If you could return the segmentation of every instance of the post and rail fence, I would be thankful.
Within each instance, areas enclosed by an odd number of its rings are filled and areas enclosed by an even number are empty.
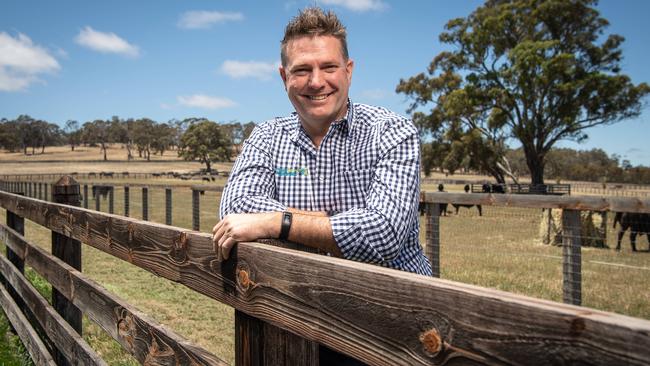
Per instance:
[[[0,271],[5,280],[0,297],[5,312],[37,364],[105,364],[83,340],[76,325],[81,313],[96,322],[142,364],[198,364],[221,365],[225,362],[160,325],[83,275],[79,263],[81,242],[235,308],[235,357],[237,365],[319,364],[322,345],[370,365],[434,365],[451,361],[474,364],[517,364],[538,365],[572,363],[603,365],[619,364],[646,365],[650,359],[650,321],[478,287],[260,243],[240,243],[226,262],[218,259],[209,234],[78,207],[81,189],[70,177],[62,178],[50,189],[57,203],[21,195],[22,193],[40,194],[21,182],[0,182],[0,206],[7,211],[7,225],[0,224],[0,239],[7,247],[8,260],[0,256]],[[439,274],[440,237],[437,230],[442,204],[454,203],[563,209],[563,220],[572,230],[565,233],[565,268],[570,277],[565,277],[565,302],[574,303],[579,296],[579,282],[580,246],[575,221],[580,210],[628,212],[650,212],[649,200],[617,198],[435,193],[423,192],[421,199],[426,209],[427,252]],[[38,294],[20,272],[26,263],[53,285],[57,299],[53,308]],[[23,238],[24,218],[52,230],[52,255]],[[24,315],[20,309],[32,309]]]

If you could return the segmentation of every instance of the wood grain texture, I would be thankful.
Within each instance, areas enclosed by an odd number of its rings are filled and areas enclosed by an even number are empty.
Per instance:
[[[239,243],[228,261],[220,262],[215,254],[210,235],[88,210],[38,201],[0,191],[0,205],[38,223],[88,244],[166,278],[177,282],[253,316],[372,365],[496,364],[537,365],[572,363],[600,365],[624,364],[645,366],[650,358],[650,321],[595,310],[551,302],[330,257],[294,251],[258,243]]]
[[[0,304],[6,315],[23,344],[25,348],[28,352],[35,365],[42,365],[57,366],[45,345],[41,340],[38,335],[4,287],[0,286]]]
[[[15,268],[6,258],[0,256],[0,270],[8,281],[32,311],[36,319],[50,340],[56,345],[58,349],[72,365],[107,365],[70,325],[65,321]]]
[[[623,197],[579,196],[560,196],[501,194],[431,192],[421,192],[421,201],[432,203],[440,203],[475,204],[508,207],[543,208],[554,208],[580,210],[650,213],[650,199]]]
[[[117,296],[112,294],[64,262],[35,245],[28,242],[14,231],[0,224],[0,238],[7,238],[6,244],[22,253],[24,261],[48,281],[61,293],[92,320],[99,325],[142,364],[169,365],[226,365],[225,361],[186,340],[137,310]]]

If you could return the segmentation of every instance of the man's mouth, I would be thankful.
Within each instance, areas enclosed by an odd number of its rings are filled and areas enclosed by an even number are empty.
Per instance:
[[[332,91],[332,93],[316,95],[307,95],[306,97],[311,100],[316,101],[324,100],[330,95],[334,93]]]

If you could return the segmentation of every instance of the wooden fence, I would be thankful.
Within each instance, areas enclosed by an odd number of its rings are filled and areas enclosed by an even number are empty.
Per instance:
[[[650,199],[638,198],[581,196],[563,197],[547,195],[526,195],[471,193],[422,192],[421,201],[425,208],[426,254],[432,264],[434,277],[440,277],[440,223],[441,205],[453,204],[550,209],[561,209],[562,213],[563,281],[563,302],[580,306],[582,302],[582,262],[581,249],[582,227],[580,223],[580,211],[615,212],[631,212],[650,213]],[[149,184],[130,184],[121,186],[124,194],[122,212],[128,218],[130,214],[130,189],[141,189],[141,216],[144,221],[149,220],[149,189],[165,189],[165,225],[172,225],[172,193],[181,189],[191,189],[192,230],[201,230],[200,219],[201,196],[207,191],[222,192],[224,187],[213,185],[200,185],[176,186]],[[90,197],[94,198],[94,210],[101,211],[100,196],[107,195],[108,213],[115,213],[114,200],[114,192],[118,186],[101,182],[83,184],[82,202],[84,208],[89,208]],[[8,191],[21,192],[30,197],[48,200],[48,184],[43,182],[27,181],[0,181],[0,188]]]
[[[3,308],[34,359],[39,363],[104,364],[79,335],[78,321],[82,312],[102,327],[142,364],[224,364],[221,360],[167,330],[82,275],[77,248],[82,242],[158,275],[179,283],[236,309],[236,363],[246,365],[319,364],[320,344],[371,365],[431,365],[452,362],[475,364],[518,364],[537,365],[575,363],[601,365],[621,364],[644,365],[650,360],[650,322],[610,313],[526,297],[335,258],[257,243],[239,243],[228,261],[220,261],[215,254],[210,235],[193,231],[72,206],[79,203],[80,188],[70,179],[63,179],[54,186],[54,200],[65,203],[52,203],[7,192],[4,182],[0,194],[0,205],[7,210],[7,225],[0,226],[0,238],[8,246],[7,259],[0,259],[0,269],[8,286],[1,294]],[[434,231],[441,203],[489,204],[507,206],[526,203],[527,207],[565,208],[567,222],[575,218],[575,212],[582,209],[648,212],[648,201],[615,199],[468,194],[424,193],[422,198],[427,207],[427,232]],[[21,232],[26,218],[53,231],[53,256],[26,241]],[[20,273],[25,264],[30,265],[56,288],[58,298],[52,309]],[[430,257],[435,258],[436,236],[427,236]],[[569,252],[579,249],[574,235],[568,234]],[[32,309],[21,316],[20,309]],[[37,334],[47,335],[43,341]]]

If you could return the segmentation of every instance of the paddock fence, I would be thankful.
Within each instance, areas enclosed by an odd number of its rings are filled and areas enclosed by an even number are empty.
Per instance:
[[[360,263],[258,243],[240,243],[226,262],[216,256],[209,234],[78,207],[82,189],[71,178],[63,178],[49,189],[56,203],[20,195],[26,187],[12,182],[1,182],[0,205],[7,211],[7,225],[0,226],[0,237],[7,247],[7,259],[0,260],[5,286],[1,293],[3,308],[35,361],[40,364],[104,364],[79,335],[81,311],[94,321],[143,364],[225,364],[221,359],[181,338],[82,275],[80,266],[81,242],[163,277],[178,283],[236,309],[235,324],[236,364],[319,364],[321,345],[371,365],[432,365],[453,361],[477,364],[557,364],[566,363],[643,365],[650,360],[650,321],[397,271]],[[439,260],[440,238],[435,235],[443,204],[562,208],[566,242],[567,302],[576,303],[580,249],[575,223],[579,210],[648,212],[649,201],[618,198],[517,196],[497,194],[456,194],[423,192],[426,219],[427,253],[439,272]],[[24,218],[52,230],[52,255],[23,238]],[[51,308],[20,273],[27,263],[55,287]]]

